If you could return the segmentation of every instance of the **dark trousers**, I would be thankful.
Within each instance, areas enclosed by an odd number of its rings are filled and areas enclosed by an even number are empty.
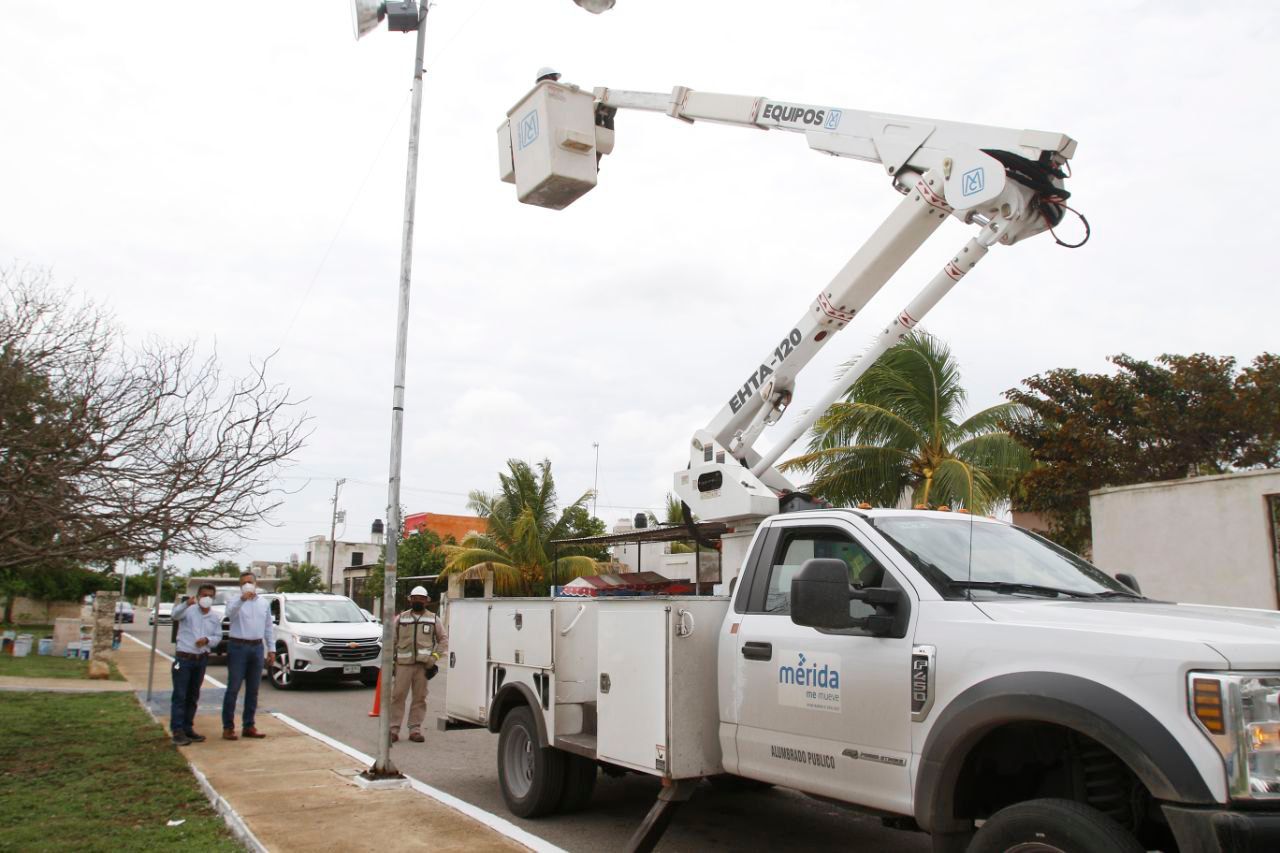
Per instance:
[[[242,714],[243,728],[254,727],[258,695],[264,664],[264,652],[262,644],[248,645],[229,642],[228,647],[227,672],[228,677],[222,711],[223,729],[233,729],[235,708],[238,694],[243,682],[245,692]]]
[[[192,731],[199,700],[200,691],[205,674],[208,656],[202,656],[199,661],[176,659],[171,670],[173,685],[171,707],[170,729],[174,734]]]

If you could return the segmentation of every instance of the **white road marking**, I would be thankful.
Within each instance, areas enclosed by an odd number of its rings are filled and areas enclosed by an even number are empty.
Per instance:
[[[150,644],[134,636],[126,631],[122,635],[128,638],[148,649],[153,649]],[[225,684],[213,678],[206,675],[204,682],[218,688],[226,688]],[[174,657],[158,649],[154,649],[156,654],[170,661],[175,661]]]
[[[434,799],[488,826],[503,835],[539,853],[566,853],[563,849],[522,829],[505,819],[411,777],[406,777],[413,789]],[[328,736],[282,713],[272,711],[272,716],[284,723],[363,763],[373,765],[374,758],[342,742]]]

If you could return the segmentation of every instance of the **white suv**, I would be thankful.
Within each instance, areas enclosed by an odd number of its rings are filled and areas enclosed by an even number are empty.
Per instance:
[[[279,689],[291,689],[309,679],[358,679],[366,686],[372,687],[376,684],[381,663],[381,633],[377,625],[368,621],[354,602],[345,596],[320,593],[279,593],[261,596],[269,602],[275,623],[275,660],[268,673],[273,686]]]

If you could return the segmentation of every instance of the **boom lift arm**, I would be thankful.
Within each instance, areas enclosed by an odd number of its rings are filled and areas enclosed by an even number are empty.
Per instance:
[[[1010,129],[771,100],[767,98],[697,92],[680,86],[668,94],[596,88],[592,94],[554,80],[542,80],[509,114],[498,130],[501,178],[516,184],[520,201],[560,209],[595,186],[599,159],[613,150],[613,120],[619,108],[661,112],[690,123],[701,121],[803,133],[812,150],[881,164],[903,199],[750,373],[708,425],[693,436],[689,468],[675,475],[675,493],[704,520],[756,519],[779,511],[779,498],[795,488],[773,465],[889,347],[898,341],[997,243],[1008,245],[1055,227],[1067,209],[1064,182],[1076,142],[1064,134]],[[866,353],[838,378],[819,399],[763,457],[753,445],[765,428],[779,421],[793,398],[797,375],[840,329],[844,328],[949,215],[979,230],[884,329]]]

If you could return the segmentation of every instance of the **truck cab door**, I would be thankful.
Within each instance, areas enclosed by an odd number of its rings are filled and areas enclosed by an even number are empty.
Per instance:
[[[910,678],[914,613],[909,615],[905,637],[874,637],[866,629],[826,630],[797,625],[790,619],[790,583],[805,561],[814,558],[840,558],[849,566],[850,583],[867,587],[894,587],[908,591],[903,606],[915,609],[910,586],[895,574],[889,561],[846,520],[795,519],[775,523],[752,578],[738,632],[737,671],[742,689],[736,740],[739,774],[870,806],[903,813],[911,812],[910,756],[911,752]],[[851,616],[869,616],[873,609],[860,601],[850,601]]]

